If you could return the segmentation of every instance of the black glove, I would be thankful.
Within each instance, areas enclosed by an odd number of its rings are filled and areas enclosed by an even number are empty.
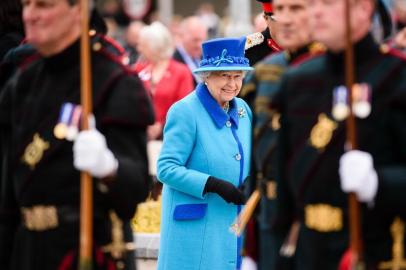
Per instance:
[[[231,183],[227,181],[215,178],[215,177],[210,176],[207,181],[204,190],[204,194],[208,192],[215,193],[216,193],[223,198],[226,202],[231,203],[238,205],[244,204],[245,203],[245,199],[244,195],[241,191],[241,190],[236,187]]]

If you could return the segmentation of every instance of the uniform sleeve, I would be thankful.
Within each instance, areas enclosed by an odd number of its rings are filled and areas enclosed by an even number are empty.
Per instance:
[[[9,147],[10,137],[8,131],[10,130],[11,96],[11,92],[13,89],[14,84],[10,83],[4,88],[0,94],[0,269],[9,269],[9,265],[15,232],[19,222],[19,211],[14,194],[12,181],[11,181],[9,165]]]
[[[378,191],[375,203],[377,207],[381,207],[384,209],[398,209],[397,213],[405,210],[406,206],[405,194],[406,190],[406,109],[406,85],[404,88],[397,92],[389,106],[392,108],[389,116],[387,132],[390,132],[394,147],[396,148],[391,151],[396,160],[390,165],[380,166],[376,168],[379,180]]]
[[[3,130],[3,128],[7,128],[8,125],[10,125],[11,113],[11,108],[12,96],[11,94],[13,90],[16,86],[16,80],[14,76],[13,78],[8,81],[4,86],[0,84],[0,129]]]
[[[146,150],[146,127],[153,122],[153,117],[152,106],[144,88],[138,78],[131,76],[123,76],[112,88],[110,97],[106,102],[105,108],[102,113],[100,123],[101,131],[106,137],[107,143],[109,148],[117,159],[119,164],[117,174],[115,178],[108,181],[109,185],[109,191],[108,195],[112,206],[121,218],[126,219],[132,218],[134,214],[137,203],[144,201],[147,197],[151,183],[151,180],[148,174],[148,166]]]
[[[277,157],[276,164],[276,182],[277,186],[275,210],[275,214],[272,221],[273,231],[277,234],[285,234],[293,221],[294,217],[294,200],[289,188],[286,170],[288,166],[288,154],[291,150],[289,144],[289,122],[282,108],[281,115],[281,127],[279,131],[276,152]],[[288,86],[288,80],[287,76],[284,76],[280,85],[281,88],[277,91],[284,94],[280,96],[284,104],[287,98],[286,93],[289,91]]]
[[[164,138],[160,156],[158,160],[158,179],[163,183],[177,190],[199,198],[203,198],[203,191],[209,175],[187,168],[186,165],[196,143],[196,121],[194,112],[184,100],[181,101],[172,106],[168,113],[167,121],[164,130]]]

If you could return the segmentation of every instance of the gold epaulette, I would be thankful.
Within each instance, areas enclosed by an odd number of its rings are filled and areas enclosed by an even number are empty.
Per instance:
[[[245,50],[247,50],[251,48],[264,42],[265,38],[261,32],[257,32],[252,34],[251,34],[246,37]]]
[[[381,44],[380,46],[380,50],[382,54],[386,55],[390,55],[395,57],[404,61],[406,61],[406,54],[404,51],[397,48],[392,47],[388,44]]]
[[[255,98],[254,103],[255,113],[258,114],[264,113],[269,114],[270,114],[270,105],[269,107],[271,100],[268,96],[261,96],[257,95]]]
[[[256,91],[256,85],[254,83],[250,82],[245,84],[244,84],[240,92],[239,96],[243,98],[247,97],[249,94]]]
[[[381,53],[386,54],[388,54],[389,53],[391,49],[389,45],[387,44],[382,44],[381,43],[380,48]]]
[[[285,71],[286,68],[283,66],[266,64],[260,63],[255,68],[255,75],[258,81],[272,81],[274,82],[280,80],[280,78]]]

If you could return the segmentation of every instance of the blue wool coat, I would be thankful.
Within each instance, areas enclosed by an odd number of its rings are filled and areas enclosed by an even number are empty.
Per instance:
[[[210,94],[205,85],[199,84],[196,90],[172,106],[168,113],[162,149],[158,162],[158,179],[163,183],[160,250],[158,260],[158,270],[232,270],[239,269],[241,262],[240,252],[243,241],[228,230],[242,207],[227,203],[218,195],[214,193],[202,194],[209,175],[231,182],[236,186],[241,186],[249,171],[251,144],[251,129],[252,115],[248,106],[242,99],[234,98],[230,103],[230,109],[227,115]]]

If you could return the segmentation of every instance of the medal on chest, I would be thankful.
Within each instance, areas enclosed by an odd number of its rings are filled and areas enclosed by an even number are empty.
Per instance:
[[[355,116],[359,118],[364,119],[370,115],[371,111],[371,97],[372,93],[370,85],[366,83],[359,83],[353,85],[352,91],[352,104],[351,108]],[[349,97],[349,93],[348,89],[344,86],[339,86],[333,89],[333,93],[332,110],[332,114],[335,120],[339,121],[343,121],[347,118],[350,112]]]
[[[61,105],[60,115],[58,121],[53,130],[54,135],[56,138],[61,140],[66,139],[72,142],[76,137],[78,133],[79,129],[80,120],[82,111],[82,106],[70,103],[65,103]]]
[[[352,108],[354,113],[357,117],[362,119],[366,118],[370,115],[371,111],[371,87],[366,83],[361,83],[359,84],[355,84],[353,87],[353,93],[352,91],[353,101]]]

